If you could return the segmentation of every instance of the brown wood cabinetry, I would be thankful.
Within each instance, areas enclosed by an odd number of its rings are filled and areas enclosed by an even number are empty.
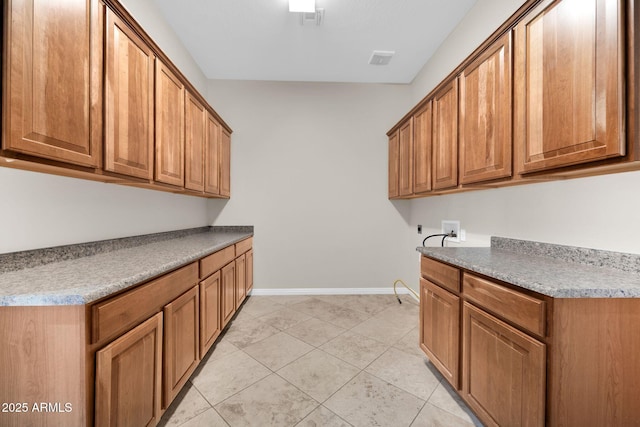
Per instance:
[[[409,118],[400,128],[398,132],[399,138],[399,165],[398,176],[399,196],[401,197],[413,195],[413,142],[414,138],[413,133],[413,118]]]
[[[429,100],[424,107],[414,114],[413,119],[413,168],[414,172],[413,177],[413,189],[416,194],[432,191],[432,152],[432,101]]]
[[[206,121],[205,157],[205,187],[204,191],[209,194],[220,195],[221,163],[221,126],[211,114],[207,114]]]
[[[163,313],[158,313],[146,321],[96,353],[95,426],[100,427],[105,426],[154,426],[159,422],[161,413],[162,349]]]
[[[105,124],[105,170],[129,176],[151,180],[153,176],[153,148],[154,128],[153,124],[154,100],[154,68],[155,56],[150,47],[121,19],[107,7],[106,20],[106,47]]]
[[[236,266],[235,262],[231,262],[221,270],[221,320],[223,329],[227,325],[233,316],[236,310],[235,303],[236,272]]]
[[[31,0],[21,1],[12,0],[3,2],[5,19],[3,61],[3,110],[2,149],[68,163],[95,168],[100,166],[102,149],[102,30],[103,8],[98,0],[73,1],[55,0],[46,2]]]
[[[246,255],[246,294],[249,294],[253,288],[253,249],[250,249]]]
[[[155,89],[155,181],[178,186],[184,186],[184,148],[185,126],[185,112],[184,108],[185,94],[184,85],[178,78],[163,62],[156,58]]]
[[[185,94],[185,188],[199,192],[203,192],[205,188],[204,182],[205,176],[205,134],[206,118],[207,114],[201,102],[188,91]]]
[[[226,129],[222,128],[220,136],[220,195],[224,197],[230,197],[230,175],[231,143],[231,134]]]
[[[389,198],[395,198],[399,196],[399,153],[400,149],[399,144],[399,138],[398,131],[394,131],[389,137],[388,148],[388,194]]]
[[[230,197],[230,148],[231,130],[117,0],[33,1],[12,0],[3,3],[2,14],[2,117],[0,166],[208,197]],[[205,115],[209,117],[211,126],[205,126]]]
[[[458,79],[452,79],[451,81],[440,88],[433,98],[433,111],[432,172],[433,176],[432,180],[434,189],[444,189],[454,187],[458,184]]]
[[[236,309],[240,306],[246,297],[246,257],[244,253],[236,258],[235,262],[236,276],[235,299],[235,303]]]
[[[545,345],[470,304],[466,301],[463,305],[463,376],[462,392],[465,400],[487,425],[498,426],[545,426],[545,398],[546,350]]]
[[[460,305],[460,298],[425,279],[421,279],[420,332],[420,346],[432,362],[454,388],[459,389]]]
[[[637,323],[640,316],[640,298],[553,298],[479,275],[423,256],[421,262],[420,345],[432,363],[456,388],[461,397],[486,426],[546,426],[605,425],[625,427],[638,424],[640,412],[635,396],[640,384],[640,370],[636,356],[640,350],[640,338],[637,333]]]
[[[196,286],[164,307],[164,345],[163,408],[167,408],[195,370],[200,359],[200,351],[199,340],[200,336],[199,291],[199,286]]]
[[[460,110],[459,145],[460,183],[465,184],[484,181],[511,176],[512,142],[512,89],[511,32],[507,32],[473,62],[463,70],[460,76]]]
[[[203,358],[207,352],[212,346],[222,330],[221,324],[220,307],[221,277],[221,272],[217,271],[200,282],[200,358]]]
[[[624,47],[622,1],[618,0],[546,0],[529,13],[515,28],[515,94],[514,129],[519,171],[523,173],[543,170],[625,155],[624,122]]]

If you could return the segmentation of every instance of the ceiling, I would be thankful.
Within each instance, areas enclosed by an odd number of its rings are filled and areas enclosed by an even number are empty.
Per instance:
[[[323,25],[302,25],[300,14],[288,12],[288,0],[154,0],[167,20],[207,77],[211,79],[385,83],[410,83],[437,48],[477,0],[316,0],[316,7],[325,9]],[[395,51],[395,55],[387,66],[368,65],[373,50]]]

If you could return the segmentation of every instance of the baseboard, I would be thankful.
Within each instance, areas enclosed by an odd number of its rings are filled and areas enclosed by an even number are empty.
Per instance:
[[[260,296],[275,296],[298,295],[390,295],[395,293],[391,286],[390,288],[292,288],[270,289],[258,289],[254,288],[251,292],[251,295]],[[408,294],[414,296],[405,288],[397,288],[397,294]]]

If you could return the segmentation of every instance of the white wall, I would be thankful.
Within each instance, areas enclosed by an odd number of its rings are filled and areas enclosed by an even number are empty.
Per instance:
[[[55,176],[4,168],[0,168],[0,186],[2,190],[2,200],[0,204],[0,253],[91,241],[202,226],[207,225],[207,203],[205,199]],[[156,8],[152,0],[123,0],[124,5],[199,91],[206,97],[207,87],[206,78]]]
[[[440,221],[444,219],[460,220],[462,228],[467,230],[468,241],[459,245],[488,245],[490,236],[494,235],[624,252],[640,253],[640,222],[637,218],[640,211],[640,172],[626,173],[537,184],[531,184],[515,187],[417,199],[410,202],[410,228],[415,242],[421,242],[421,238],[416,234],[415,227],[419,223],[426,227],[425,233],[440,231]],[[417,77],[412,85],[414,104],[420,100],[520,6],[522,0],[479,0],[462,22],[443,44]],[[434,240],[432,245],[440,244]]]
[[[221,114],[234,130],[232,137],[232,196],[230,202],[210,201],[211,222],[216,225],[255,224],[255,288],[322,288],[391,287],[395,278],[413,275],[415,248],[407,231],[409,205],[404,202],[392,203],[387,200],[387,131],[411,105],[409,86],[378,85],[211,81],[209,95]]]

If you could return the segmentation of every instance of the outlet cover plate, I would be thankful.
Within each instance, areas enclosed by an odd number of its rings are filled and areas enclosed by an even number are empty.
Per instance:
[[[442,220],[441,223],[442,233],[448,233],[452,231],[456,234],[456,237],[448,237],[445,241],[460,243],[460,221],[454,220]]]

